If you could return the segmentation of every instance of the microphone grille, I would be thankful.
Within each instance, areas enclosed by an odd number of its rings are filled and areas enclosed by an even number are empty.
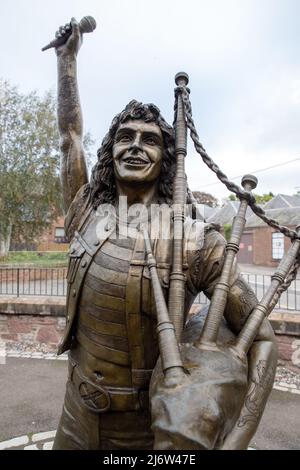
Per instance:
[[[91,16],[86,16],[82,18],[79,24],[80,28],[80,30],[84,33],[92,32],[96,27],[96,23],[95,19]]]

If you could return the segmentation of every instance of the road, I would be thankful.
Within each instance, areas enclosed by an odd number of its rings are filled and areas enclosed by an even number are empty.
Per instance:
[[[67,375],[67,361],[15,358],[6,358],[6,364],[0,365],[1,380],[0,385],[0,411],[1,415],[0,430],[0,441],[8,440],[13,437],[46,431],[55,430],[57,426],[61,411],[65,388],[65,383]],[[275,449],[289,450],[294,449],[300,450],[300,395],[274,390],[271,394],[258,430],[251,443],[251,447],[262,450]]]

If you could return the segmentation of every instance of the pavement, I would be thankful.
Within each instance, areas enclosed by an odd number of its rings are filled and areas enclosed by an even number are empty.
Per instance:
[[[5,363],[0,365],[1,382],[0,385],[0,408],[1,412],[0,433],[0,449],[4,447],[3,441],[5,441],[23,436],[22,440],[16,443],[24,442],[24,446],[27,442],[24,436],[29,437],[29,442],[32,435],[44,432],[52,431],[56,429],[62,408],[67,371],[67,360],[62,360],[38,358],[34,359],[25,357],[7,357]],[[20,447],[13,442],[12,445],[8,444],[8,448],[13,447]]]
[[[252,264],[245,264],[239,263],[239,266],[242,273],[260,274],[263,275],[269,275],[273,274],[276,270],[276,267],[260,266],[259,266]]]
[[[18,352],[11,353],[1,358],[0,369],[1,376],[0,391],[0,408],[1,412],[0,433],[0,449],[51,450],[56,429],[59,419],[63,402],[67,373],[67,366],[66,355],[59,360],[53,355],[47,356],[42,354],[38,357]],[[300,449],[300,371],[279,367],[277,373],[275,387],[271,393],[263,417],[256,434],[250,445],[250,448],[265,450],[285,450]]]

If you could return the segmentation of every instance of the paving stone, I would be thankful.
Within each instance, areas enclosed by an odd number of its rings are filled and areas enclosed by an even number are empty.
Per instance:
[[[37,446],[38,445],[28,445],[30,446],[26,446],[25,445],[24,450],[39,450]]]
[[[68,359],[68,354],[64,354],[60,356],[57,356],[56,352],[50,353],[39,352],[35,351],[35,352],[14,351],[13,351],[7,351],[6,350],[5,357],[20,358],[38,359],[57,360],[63,360],[63,361]],[[0,356],[1,358],[1,354],[0,352]]]
[[[290,383],[285,383],[285,386],[291,389],[297,389],[297,388],[296,384]]]
[[[43,450],[52,450],[53,445],[54,441],[49,441],[51,442],[47,442],[43,444]]]
[[[32,435],[32,442],[35,442],[48,439],[51,439],[55,437],[56,431],[45,431],[47,432],[43,432],[37,433]]]
[[[55,353],[51,353],[53,354],[48,354],[47,359],[54,360],[58,359],[58,355]]]
[[[4,441],[0,442],[0,450],[8,449],[9,448],[22,446],[28,444],[29,440],[28,436],[19,436],[21,437],[16,437],[9,440]]]
[[[43,358],[45,355],[43,353],[37,352],[33,352],[32,354],[31,352],[31,357],[34,358]]]
[[[291,385],[285,382],[280,381],[277,385],[281,387],[284,387],[287,388],[285,387],[289,388],[290,386]]]
[[[286,387],[283,387],[278,385],[274,385],[274,386],[273,388],[277,390],[284,391],[288,391],[290,390]]]

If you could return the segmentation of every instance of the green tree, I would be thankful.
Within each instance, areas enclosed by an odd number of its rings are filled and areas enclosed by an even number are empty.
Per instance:
[[[232,230],[232,226],[229,222],[228,224],[225,224],[223,228],[224,228],[224,236],[227,242],[229,242],[231,236]]]
[[[274,194],[271,192],[267,193],[265,193],[262,195],[254,194],[256,201],[259,204],[264,204],[268,202],[269,201],[274,198]]]
[[[271,192],[267,193],[262,194],[264,195],[254,194],[256,201],[258,204],[262,204],[266,203],[271,200],[274,196],[275,195]],[[234,201],[238,200],[236,196],[234,194],[230,194],[230,195],[227,200]]]
[[[17,88],[6,81],[0,79],[0,242],[0,255],[5,255],[9,248],[12,232],[15,239],[27,242],[34,242],[44,231],[62,212],[62,201],[59,174],[59,139],[56,121],[56,113],[55,100],[52,92],[47,92],[42,98],[35,92],[24,94],[20,93]],[[85,138],[88,153],[92,140],[89,134]]]
[[[219,204],[219,200],[209,193],[197,191],[193,191],[193,195],[196,200],[198,204],[205,204],[209,206],[214,208],[218,206]]]

